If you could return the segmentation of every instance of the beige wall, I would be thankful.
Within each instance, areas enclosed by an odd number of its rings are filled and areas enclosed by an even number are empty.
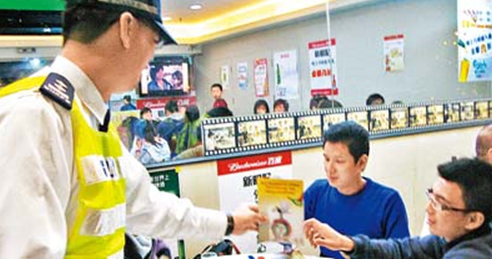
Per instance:
[[[436,166],[441,163],[448,161],[453,157],[474,156],[474,143],[475,137],[480,127],[465,128],[423,134],[373,140],[369,143],[371,147],[369,163],[365,175],[381,183],[394,188],[400,192],[406,206],[412,235],[419,235],[424,219],[426,199],[425,194],[425,189],[431,186],[437,175]],[[219,208],[218,183],[216,161],[180,166],[180,183],[182,196],[191,199],[195,205],[217,209]],[[293,151],[293,172],[294,178],[304,180],[306,188],[316,179],[324,178],[322,150],[318,147],[308,149]],[[187,257],[192,257],[207,244],[215,241],[198,241],[186,240],[186,246]]]

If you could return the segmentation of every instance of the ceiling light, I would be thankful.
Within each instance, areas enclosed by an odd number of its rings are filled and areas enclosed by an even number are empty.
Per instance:
[[[162,20],[163,22],[172,20],[172,18],[168,16],[164,16],[166,17],[162,17]]]
[[[202,5],[200,4],[192,4],[194,5],[190,5],[189,8],[192,10],[198,10],[202,9]]]

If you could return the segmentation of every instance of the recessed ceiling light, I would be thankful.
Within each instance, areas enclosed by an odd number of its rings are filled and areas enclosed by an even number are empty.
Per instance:
[[[193,4],[188,7],[192,10],[198,10],[202,9],[202,5],[200,4]]]

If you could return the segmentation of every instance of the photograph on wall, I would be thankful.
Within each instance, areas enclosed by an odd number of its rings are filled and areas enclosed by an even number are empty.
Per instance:
[[[488,101],[476,101],[475,104],[475,119],[487,119],[489,116],[488,112],[489,108],[488,105]]]
[[[384,67],[386,72],[391,72],[400,71],[404,69],[404,37],[403,33],[398,35],[393,35],[384,37]]]
[[[334,95],[338,95],[337,77],[336,54],[336,41],[334,38],[330,40],[323,40],[311,42],[308,43],[309,53],[309,65],[311,89],[311,96],[320,95],[330,96]]]
[[[205,151],[222,150],[220,149],[236,148],[235,137],[235,127],[234,123],[221,123],[223,124],[203,125],[204,131],[204,136],[201,138],[204,139]]]
[[[406,107],[401,107],[397,108],[391,108],[390,113],[391,118],[390,123],[390,128],[393,129],[403,129],[407,127],[408,123],[408,111]]]
[[[295,132],[294,117],[289,117],[287,118],[276,118],[268,119],[269,144],[270,143],[275,143],[280,142],[291,141],[295,140]]]
[[[299,140],[317,138],[321,137],[321,116],[319,115],[312,115],[310,116],[299,116],[297,119],[297,139]]]
[[[449,104],[445,104],[444,107],[445,119],[446,123],[456,122],[460,122],[460,103],[447,103]]]
[[[427,125],[427,111],[426,106],[416,106],[414,107],[410,107],[409,110],[410,127],[414,127],[425,126]]]
[[[274,71],[275,93],[275,99],[293,99],[298,98],[299,77],[298,73],[297,54],[297,50],[288,50],[290,51],[276,52],[274,54]]]
[[[329,114],[323,115],[323,131],[326,131],[329,127],[333,125],[341,122],[346,121],[346,117],[345,113],[336,113],[334,114]]]
[[[267,144],[266,131],[266,120],[255,120],[257,121],[252,121],[238,122],[238,143],[240,147],[244,147],[263,144]]]
[[[268,62],[266,58],[261,58],[263,59],[256,59],[254,65],[254,78],[255,92],[257,97],[261,97],[268,96],[269,94],[268,68],[267,65]]]
[[[303,180],[289,180],[265,178],[260,178],[257,180],[258,198],[258,204],[259,212],[268,217],[268,222],[259,226],[258,238],[259,242],[273,241],[283,243],[290,243],[293,247],[303,245],[303,230],[302,228],[304,220],[303,185]]]
[[[430,125],[434,125],[443,124],[444,122],[444,106],[441,104],[437,105],[429,105],[427,108],[427,112],[428,124]]]
[[[458,52],[458,76],[460,82],[489,81],[492,79],[492,0],[457,0],[458,38],[457,42]]]
[[[470,101],[472,102],[461,102],[460,107],[461,105],[461,119],[462,121],[466,121],[473,120],[474,118],[474,102]]]
[[[258,204],[257,180],[260,178],[291,179],[293,174],[292,163],[292,154],[289,150],[281,152],[238,157],[234,158],[217,160],[218,188],[220,206],[220,210],[224,212],[234,212],[240,205],[251,204]],[[247,232],[240,236],[231,235],[231,238],[240,249],[242,253],[256,253],[258,242],[258,232]]]
[[[247,62],[242,62],[237,64],[237,81],[239,89],[246,90],[248,87],[248,66]]]
[[[374,110],[370,111],[370,131],[375,132],[387,130],[389,130],[390,126],[389,127],[390,117],[390,113],[388,109],[385,109],[381,110]]]
[[[368,111],[357,111],[355,112],[347,112],[347,121],[353,121],[362,126],[364,129],[369,130],[368,123]]]

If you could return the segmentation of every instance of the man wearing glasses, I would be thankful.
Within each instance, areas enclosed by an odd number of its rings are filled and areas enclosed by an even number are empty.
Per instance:
[[[342,235],[329,226],[314,219],[306,220],[304,227],[305,235],[313,246],[322,246],[343,252],[352,258],[492,258],[492,239],[491,230],[488,224],[492,218],[492,169],[491,165],[478,159],[468,159],[464,158],[437,166],[439,178],[427,192],[429,202],[426,207],[427,219],[432,235],[423,237],[417,237],[401,239],[375,240],[362,235],[350,237]]]
[[[176,43],[163,27],[161,19],[160,0],[67,0],[63,27],[64,41],[61,53],[49,67],[0,90],[0,167],[2,175],[0,186],[0,258],[123,258],[124,232],[162,238],[202,237],[208,239],[219,239],[232,233],[238,235],[257,228],[258,224],[265,221],[265,217],[259,214],[255,205],[228,215],[218,211],[193,207],[189,200],[180,200],[174,195],[158,191],[151,183],[147,171],[121,144],[115,128],[110,122],[110,115],[107,106],[111,94],[129,91],[137,85],[141,72],[153,56],[157,45]]]

